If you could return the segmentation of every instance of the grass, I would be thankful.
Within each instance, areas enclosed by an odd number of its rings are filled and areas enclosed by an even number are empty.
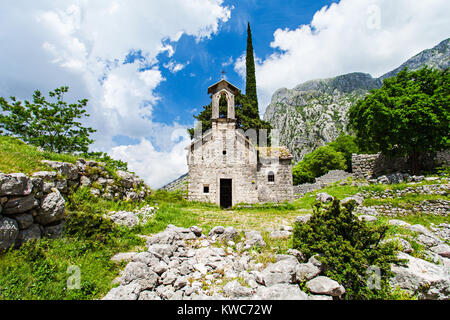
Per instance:
[[[41,160],[48,160],[75,163],[78,158],[76,156],[63,154],[59,154],[47,152],[41,152],[35,147],[27,144],[15,138],[4,136],[0,136],[0,172],[8,174],[21,172],[29,175],[34,172],[43,171],[53,171],[50,167],[41,163]]]

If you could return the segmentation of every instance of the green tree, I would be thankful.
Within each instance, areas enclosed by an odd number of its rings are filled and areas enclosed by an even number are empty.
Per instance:
[[[352,154],[359,153],[359,149],[357,144],[356,141],[356,137],[348,135],[342,134],[335,140],[327,145],[329,146],[334,149],[334,150],[343,154],[346,160],[347,171],[352,172]]]
[[[344,299],[392,299],[392,294],[389,279],[392,275],[390,264],[402,262],[396,257],[396,246],[392,243],[383,244],[382,241],[385,237],[388,227],[371,224],[361,221],[353,213],[356,203],[352,201],[342,205],[337,199],[327,204],[316,202],[313,208],[313,215],[307,223],[298,223],[294,224],[293,247],[303,253],[307,259],[316,255],[323,265],[323,274],[338,282],[346,288]],[[374,268],[380,271],[379,286],[368,286]]]
[[[76,103],[69,104],[64,101],[64,94],[68,92],[69,87],[62,87],[49,92],[49,96],[57,101],[50,102],[38,91],[34,91],[32,103],[25,100],[23,103],[12,96],[10,104],[6,99],[0,97],[0,105],[4,114],[0,114],[0,129],[6,130],[5,134],[14,136],[20,138],[26,142],[40,147],[47,151],[60,153],[83,152],[88,152],[88,146],[94,141],[89,139],[89,135],[97,130],[88,127],[84,127],[78,120],[83,117],[89,117],[85,110],[88,100],[84,99],[80,100]]]
[[[441,71],[426,67],[417,71],[402,70],[396,77],[384,80],[383,85],[379,90],[374,90],[365,98],[349,109],[349,128],[356,133],[357,142],[362,151],[369,152],[381,152],[388,156],[408,156],[410,168],[413,173],[419,172],[421,168],[421,156],[427,154],[431,155],[437,151],[449,148],[450,126],[450,77],[449,70]]]
[[[254,56],[254,51],[250,23],[248,23],[247,38],[247,43],[246,66],[246,95],[249,100],[251,108],[246,113],[247,116],[254,118],[259,117],[259,112],[257,92],[256,77],[255,65]]]
[[[332,170],[345,170],[347,167],[345,158],[343,154],[334,150],[331,146],[323,146],[308,154],[293,168],[293,173],[294,185],[306,183],[313,183],[317,177],[319,177],[327,173]]]

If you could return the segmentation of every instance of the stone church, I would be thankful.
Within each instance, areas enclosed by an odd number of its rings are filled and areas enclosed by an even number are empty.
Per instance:
[[[188,152],[187,159],[189,168],[188,191],[188,200],[215,203],[224,208],[229,208],[237,204],[244,203],[251,204],[273,202],[293,201],[292,154],[285,148],[257,147],[241,130],[236,130],[235,103],[235,96],[239,93],[239,89],[224,79],[208,88],[208,94],[212,94],[212,129],[206,132],[194,140],[191,145],[186,148]],[[220,117],[219,108],[219,102],[222,97],[226,98],[228,111],[226,117]]]

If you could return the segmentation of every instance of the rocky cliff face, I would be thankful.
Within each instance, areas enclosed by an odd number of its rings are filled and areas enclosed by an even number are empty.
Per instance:
[[[394,76],[405,67],[415,70],[427,65],[441,69],[449,68],[450,62],[450,39],[447,39],[434,48],[424,51],[411,59],[398,68],[377,79],[368,74],[360,73],[353,73],[328,79],[308,81],[290,90],[285,88],[277,90],[272,98],[272,102],[267,108],[263,119],[269,121],[273,127],[280,130],[280,144],[287,146],[293,155],[295,161],[300,161],[306,154],[323,145],[336,139],[342,132],[346,133],[347,113],[350,107],[357,101],[366,95],[372,89],[381,87],[383,79]]]

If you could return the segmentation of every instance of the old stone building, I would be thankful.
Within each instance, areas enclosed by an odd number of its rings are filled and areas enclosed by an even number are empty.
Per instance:
[[[208,94],[212,94],[212,129],[195,139],[187,149],[189,153],[187,157],[189,169],[188,192],[188,200],[215,203],[224,208],[228,208],[240,203],[255,203],[293,201],[293,193],[292,162],[293,157],[285,147],[257,147],[249,138],[249,134],[236,129],[235,104],[235,96],[240,90],[225,80],[222,80],[208,88]],[[219,117],[219,102],[222,96],[226,98],[228,111],[226,117]]]

